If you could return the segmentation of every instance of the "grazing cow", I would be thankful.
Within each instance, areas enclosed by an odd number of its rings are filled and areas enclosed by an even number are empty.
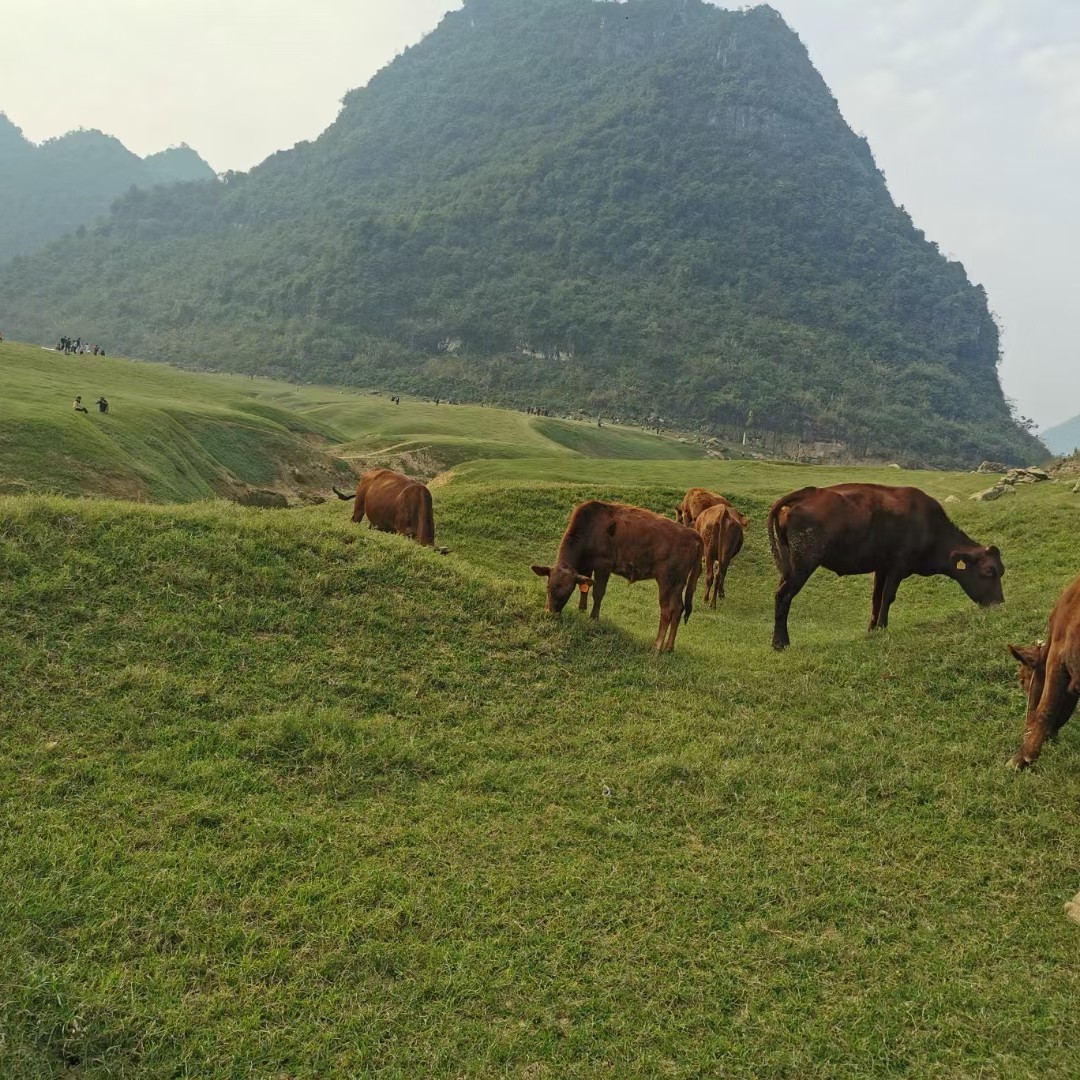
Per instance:
[[[676,520],[682,524],[692,527],[698,515],[708,507],[716,505],[731,505],[728,499],[702,488],[689,488],[682,501],[676,508]]]
[[[855,483],[823,488],[808,487],[784,496],[773,505],[767,521],[774,561],[782,577],[775,595],[774,649],[782,649],[790,645],[787,622],[791,602],[817,567],[823,566],[840,576],[874,573],[870,630],[887,627],[889,609],[901,581],[912,575],[946,575],[956,580],[971,599],[984,606],[1004,602],[1001,580],[1004,570],[998,548],[979,545],[951,522],[939,502],[917,488]]]
[[[702,537],[704,547],[706,580],[705,602],[715,609],[717,597],[724,598],[724,584],[728,567],[743,545],[745,528],[750,521],[731,505],[717,504],[703,510],[694,520],[694,528]]]
[[[415,540],[423,546],[434,546],[435,533],[430,492],[426,486],[404,475],[385,468],[376,468],[362,473],[353,496],[332,488],[338,498],[344,501],[354,500],[353,522],[360,524],[366,514],[371,526],[381,531],[397,533]]]
[[[1028,698],[1022,746],[1009,763],[1021,769],[1030,765],[1039,757],[1044,740],[1056,738],[1058,732],[1073,714],[1080,696],[1080,578],[1076,578],[1061,594],[1050,616],[1048,640],[1029,647],[1009,645],[1009,650],[1020,663],[1020,680]]]
[[[578,608],[585,609],[590,588],[593,595],[592,619],[598,618],[609,577],[613,573],[632,582],[654,578],[659,586],[660,624],[654,647],[656,651],[673,651],[680,615],[687,621],[692,611],[693,597],[701,571],[702,545],[699,535],[654,512],[636,507],[592,500],[580,504],[572,513],[553,567],[532,565],[533,573],[547,578],[546,611],[560,613],[576,587],[582,590]]]

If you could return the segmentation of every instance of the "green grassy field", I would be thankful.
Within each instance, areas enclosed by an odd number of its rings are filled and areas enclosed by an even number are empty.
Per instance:
[[[1064,483],[1033,486],[992,504],[950,503],[951,515],[978,540],[1000,544],[1006,566],[1004,608],[980,610],[951,581],[913,579],[902,585],[888,631],[868,636],[870,580],[817,575],[793,604],[790,651],[769,649],[774,573],[763,528],[767,505],[790,488],[854,477],[916,482],[939,497],[976,491],[982,477],[684,460],[581,457],[520,415],[477,409],[478,461],[462,460],[433,487],[439,542],[454,549],[448,558],[352,525],[339,502],[275,513],[215,502],[162,506],[32,495],[0,498],[0,866],[0,1076],[511,1076],[1064,1077],[1080,1073],[1080,932],[1060,908],[1080,887],[1080,730],[1068,726],[1028,774],[1004,767],[1019,742],[1024,705],[1004,643],[1038,637],[1057,592],[1076,574],[1079,499]],[[754,520],[716,612],[697,606],[671,657],[650,654],[657,619],[656,586],[612,581],[601,621],[543,615],[543,584],[527,567],[551,560],[571,507],[584,496],[616,497],[664,511],[698,482],[729,492]],[[432,439],[435,407],[382,401],[265,384],[254,404],[299,416],[357,446]],[[209,379],[227,405],[246,380]],[[483,453],[496,442],[522,452],[502,460]]]
[[[406,399],[397,407],[386,396],[237,376],[194,374],[166,366],[122,359],[63,355],[39,347],[7,342],[0,346],[0,493],[47,493],[108,496],[145,501],[193,501],[225,494],[238,486],[276,489],[288,494],[326,492],[335,478],[352,474],[350,464],[397,464],[428,476],[471,459],[528,457],[542,469],[563,458],[702,459],[705,454],[700,446],[626,427],[604,427],[476,406],[456,406]],[[101,416],[92,403],[103,394],[110,400],[110,413]],[[80,393],[91,414],[75,414],[71,401]]]

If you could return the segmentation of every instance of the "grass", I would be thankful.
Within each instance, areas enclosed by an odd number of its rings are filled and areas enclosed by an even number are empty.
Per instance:
[[[341,458],[359,467],[373,463],[404,464],[412,470],[432,474],[470,459],[529,456],[542,461],[554,458],[703,458],[700,446],[630,428],[597,429],[584,422],[540,418],[502,410],[405,399],[396,407],[386,396],[237,376],[194,374],[163,365],[113,358],[64,356],[39,347],[6,342],[0,348],[0,493],[51,493],[179,502],[210,498],[238,485],[292,489],[299,472],[312,492],[327,491]],[[84,417],[71,409],[73,396],[81,394],[91,413]],[[110,400],[111,412],[101,416],[92,404],[102,393]]]
[[[868,636],[870,581],[817,574],[793,605],[791,650],[770,651],[772,568],[763,529],[766,506],[790,487],[835,481],[838,471],[756,463],[587,459],[538,444],[539,457],[464,463],[434,488],[439,541],[454,549],[448,558],[352,525],[340,503],[271,514],[220,503],[160,506],[42,496],[0,498],[0,865],[0,1076],[519,1076],[1063,1077],[1077,1075],[1080,933],[1060,908],[1080,887],[1080,731],[1069,726],[1028,775],[1004,768],[1019,739],[1024,705],[1003,643],[1037,637],[1057,594],[1076,572],[1077,500],[1063,483],[1038,485],[991,504],[952,503],[952,516],[975,537],[1003,548],[1006,607],[983,612],[943,579],[904,582],[887,632]],[[612,581],[601,622],[542,615],[543,586],[527,565],[552,558],[571,506],[586,496],[617,497],[662,510],[702,479],[731,493],[754,520],[716,612],[698,606],[672,657],[649,654],[657,617],[655,586]],[[881,472],[943,494],[973,491],[977,476]],[[477,440],[516,443],[510,427],[530,418],[494,412]],[[338,403],[298,414],[356,440]],[[287,394],[307,389],[260,394],[256,404],[288,413]],[[357,399],[378,420],[394,406]]]

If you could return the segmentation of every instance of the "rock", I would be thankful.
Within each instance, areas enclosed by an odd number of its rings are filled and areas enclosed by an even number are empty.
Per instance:
[[[1001,487],[995,486],[983,490],[974,494],[968,498],[972,501],[991,501],[1001,497],[1006,490]]]
[[[958,497],[954,495],[950,495],[944,499],[944,503],[954,503],[959,502]]]
[[[1072,900],[1064,903],[1064,912],[1069,919],[1080,924],[1080,892]]]
[[[901,469],[902,466],[898,463],[890,463],[885,467],[892,469]]]
[[[1025,472],[1018,477],[1016,481],[1017,484],[1033,484],[1037,482],[1035,477],[1030,475]]]
[[[235,501],[245,506],[263,508],[288,508],[288,502],[286,496],[276,491],[261,489],[251,489],[239,494]]]
[[[1038,481],[1045,481],[1050,479],[1049,473],[1045,470],[1039,467],[1028,467],[1024,472]]]
[[[1077,481],[1076,485],[1072,488],[1072,493],[1076,494],[1080,494],[1080,481]]]
[[[999,462],[983,460],[976,471],[980,473],[1005,473],[1009,471],[1005,464]]]

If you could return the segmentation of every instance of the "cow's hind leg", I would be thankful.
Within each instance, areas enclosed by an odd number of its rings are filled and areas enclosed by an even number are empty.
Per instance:
[[[877,629],[886,629],[888,625],[889,610],[896,597],[900,583],[905,575],[898,572],[891,572],[885,575],[881,593],[880,606],[877,614],[876,625]],[[878,578],[875,574],[875,583]]]
[[[774,631],[772,641],[773,648],[779,650],[787,648],[790,644],[787,622],[792,601],[805,584],[812,572],[805,572],[796,568],[790,577],[782,577],[775,594],[774,613]]]
[[[671,583],[662,587],[660,596],[661,610],[660,628],[654,647],[657,652],[673,651],[676,637],[679,627],[683,606],[679,588]]]
[[[1029,702],[1021,748],[1009,763],[1018,768],[1025,768],[1038,758],[1046,738],[1056,733],[1066,721],[1076,705],[1076,696],[1070,690],[1070,676],[1060,662],[1049,665],[1041,697],[1034,709]]]

